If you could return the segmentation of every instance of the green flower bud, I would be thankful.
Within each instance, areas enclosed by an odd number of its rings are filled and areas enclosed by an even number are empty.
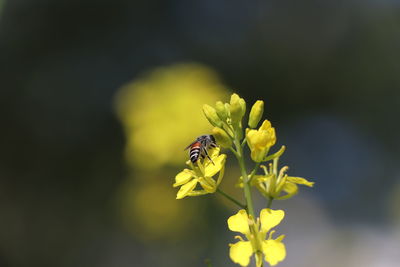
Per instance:
[[[246,103],[244,99],[242,98],[240,98],[239,101],[240,107],[241,105],[242,113],[242,117],[243,117],[246,111]]]
[[[228,117],[230,117],[230,104],[228,103],[224,103],[225,108],[228,114]]]
[[[246,105],[244,100],[239,97],[240,96],[236,94],[232,94],[230,101],[230,114],[232,122],[232,124],[237,125],[241,122],[243,116],[245,111],[245,107]]]
[[[216,110],[217,114],[222,121],[226,121],[226,120],[228,116],[228,111],[225,106],[221,101],[217,101],[216,104]]]
[[[220,127],[222,126],[222,122],[220,118],[218,116],[215,109],[212,107],[206,104],[204,105],[203,106],[203,112],[209,122],[214,126]]]
[[[232,140],[226,132],[222,129],[218,127],[214,127],[212,131],[218,145],[219,145],[224,148],[228,148],[232,146]]]
[[[249,120],[248,124],[250,128],[256,128],[263,114],[264,108],[264,102],[261,100],[259,100],[255,102],[255,103],[252,107],[251,112],[250,110]]]

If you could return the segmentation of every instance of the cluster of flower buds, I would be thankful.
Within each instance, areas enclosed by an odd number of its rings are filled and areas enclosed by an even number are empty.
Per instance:
[[[216,102],[215,108],[210,106],[206,104],[203,106],[203,110],[204,114],[208,120],[214,127],[213,134],[217,142],[220,146],[224,148],[228,148],[232,146],[232,142],[236,135],[240,140],[242,137],[242,119],[245,114],[246,110],[246,103],[244,99],[239,97],[237,94],[233,94],[231,98],[229,103],[224,103],[220,101]]]

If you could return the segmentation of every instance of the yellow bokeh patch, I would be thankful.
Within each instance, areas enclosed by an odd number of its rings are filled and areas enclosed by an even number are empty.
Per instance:
[[[204,103],[214,104],[219,99],[228,96],[228,91],[222,84],[214,71],[202,65],[196,64],[178,64],[170,66],[158,68],[144,75],[120,89],[116,97],[115,108],[124,128],[126,136],[126,158],[128,163],[136,167],[147,169],[157,168],[166,165],[180,165],[188,156],[182,150],[199,135],[211,133],[211,129],[201,110]]]

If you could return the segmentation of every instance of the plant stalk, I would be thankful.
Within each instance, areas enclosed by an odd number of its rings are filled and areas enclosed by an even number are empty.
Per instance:
[[[225,192],[218,188],[217,191],[219,193],[226,198],[240,207],[244,209],[246,209],[246,205],[245,205],[241,203],[237,200],[226,193]]]
[[[236,156],[238,160],[241,171],[244,187],[244,193],[246,201],[247,209],[248,213],[254,218],[256,218],[254,212],[253,204],[252,199],[250,187],[246,169],[243,156],[243,150],[241,144],[236,135],[234,141],[235,146],[236,148],[236,152],[237,152]]]

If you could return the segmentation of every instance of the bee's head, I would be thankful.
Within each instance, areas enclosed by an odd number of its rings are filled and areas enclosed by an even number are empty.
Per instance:
[[[216,141],[213,135],[209,135],[209,139],[213,142],[211,143],[216,143]]]

